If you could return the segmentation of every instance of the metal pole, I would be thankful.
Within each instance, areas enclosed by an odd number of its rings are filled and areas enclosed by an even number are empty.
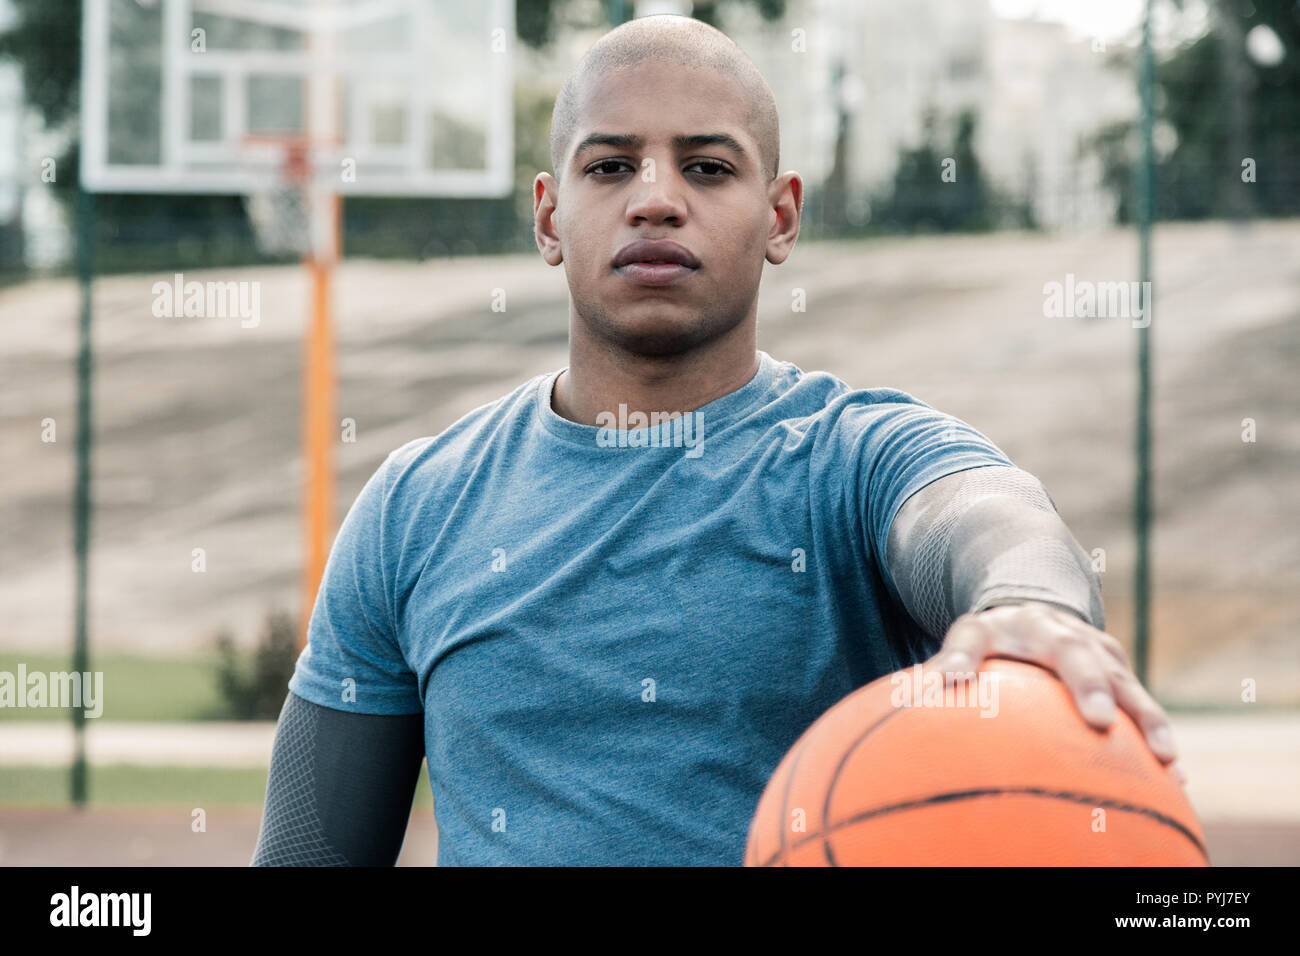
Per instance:
[[[306,543],[302,586],[303,602],[298,641],[299,650],[307,646],[311,616],[327,562],[333,531],[334,470],[333,447],[337,437],[333,327],[333,274],[341,253],[341,203],[336,179],[325,185],[317,180],[314,149],[317,145],[338,143],[337,112],[339,93],[337,77],[316,67],[309,78],[308,96],[304,106],[305,152],[295,174],[307,200],[309,213],[310,251],[307,260],[312,290],[312,312],[304,336],[302,429],[303,457],[306,470],[303,506]],[[329,63],[337,41],[333,33],[312,31],[309,48],[319,63]]]
[[[1152,509],[1151,474],[1151,428],[1150,413],[1152,384],[1150,364],[1151,322],[1145,321],[1138,329],[1138,380],[1136,446],[1137,468],[1134,511],[1136,539],[1135,590],[1135,674],[1144,685],[1148,682],[1150,642],[1149,625],[1150,557],[1150,528]],[[1139,266],[1142,295],[1142,315],[1148,321],[1154,313],[1149,297],[1150,283],[1150,245],[1154,205],[1153,130],[1153,59],[1151,47],[1151,0],[1145,1],[1140,60],[1141,154],[1137,186],[1137,218],[1139,245]]]
[[[332,325],[332,278],[340,247],[341,201],[336,192],[304,185],[310,193],[313,233],[326,232],[323,237],[316,234],[308,264],[312,287],[312,315],[305,334],[304,351],[303,428],[304,458],[307,469],[304,509],[307,543],[303,583],[303,605],[298,644],[300,650],[307,645],[309,623],[328,557],[333,526],[334,475],[333,470],[333,443],[336,439],[334,347]]]
[[[91,513],[92,393],[93,352],[92,348],[93,288],[94,195],[79,187],[77,195],[77,257],[81,302],[77,367],[77,414],[74,513],[75,583],[75,639],[72,671],[84,675],[89,672],[87,613],[88,589],[88,553]],[[85,708],[73,707],[72,712],[75,740],[75,752],[70,781],[71,801],[78,808],[84,807],[87,799],[87,772],[85,754]]]

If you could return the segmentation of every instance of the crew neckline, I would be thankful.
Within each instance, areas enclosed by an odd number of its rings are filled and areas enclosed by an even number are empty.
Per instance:
[[[776,377],[778,364],[767,352],[758,349],[759,366],[752,378],[743,386],[685,414],[705,414],[709,434],[714,434],[758,406],[769,390]],[[551,403],[554,386],[558,378],[569,366],[566,366],[540,377],[534,395],[537,422],[547,431],[568,443],[603,451],[595,440],[602,427],[574,422],[556,413]],[[648,433],[654,430],[653,425],[637,429],[610,429],[614,436],[629,436],[635,433]]]

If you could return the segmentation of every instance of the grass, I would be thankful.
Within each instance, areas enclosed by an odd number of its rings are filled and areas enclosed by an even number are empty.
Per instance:
[[[223,701],[217,682],[218,657],[210,654],[171,658],[118,654],[92,656],[90,670],[103,672],[104,709],[101,719],[119,721],[192,721],[224,718]],[[0,650],[0,669],[16,675],[19,663],[24,664],[28,674],[68,671],[72,668],[71,656]],[[72,718],[69,708],[28,708],[2,707],[0,711],[0,720],[49,721]]]
[[[118,721],[182,722],[229,719],[217,681],[219,658],[212,654],[197,654],[184,657],[158,657],[124,654],[106,654],[92,657],[91,670],[103,672],[104,711],[100,719]],[[1248,713],[1295,710],[1300,704],[1294,700],[1243,705],[1232,703],[1217,706],[1201,702],[1160,699],[1160,704],[1171,713]],[[0,670],[15,674],[20,663],[26,666],[27,673],[68,671],[71,667],[70,655],[60,655],[0,650]],[[66,708],[32,708],[0,707],[0,721],[42,721],[71,720],[71,711]]]
[[[263,768],[173,768],[157,766],[110,765],[90,767],[88,782],[89,806],[94,809],[115,808],[137,809],[214,807],[258,809],[264,804],[268,771]],[[69,806],[69,769],[38,766],[6,766],[0,774],[0,808],[27,807],[55,808]],[[432,810],[432,798],[427,772],[421,772],[415,795],[415,807]]]

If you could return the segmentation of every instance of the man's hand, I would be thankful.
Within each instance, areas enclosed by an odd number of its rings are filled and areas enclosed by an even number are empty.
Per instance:
[[[954,681],[960,674],[972,674],[987,656],[1006,657],[1035,663],[1053,670],[1068,688],[1085,722],[1101,730],[1110,727],[1116,716],[1116,703],[1130,716],[1142,732],[1151,750],[1165,765],[1175,761],[1177,753],[1168,716],[1136,679],[1120,641],[1064,610],[1045,603],[1027,601],[1015,604],[1006,604],[958,617],[947,631],[940,651],[924,666],[945,673],[945,684]],[[1176,763],[1174,771],[1185,782],[1185,776]]]

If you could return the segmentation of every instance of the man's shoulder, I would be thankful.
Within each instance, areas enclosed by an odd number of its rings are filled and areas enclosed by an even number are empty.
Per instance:
[[[790,406],[811,422],[835,434],[857,434],[875,424],[899,415],[945,415],[915,395],[897,388],[884,386],[855,387],[826,371],[801,372],[784,395]]]
[[[850,384],[833,372],[822,370],[806,370],[789,361],[773,359],[776,369],[776,388],[783,396],[818,412],[830,412],[832,415],[846,408],[885,405],[908,405],[929,408],[927,403],[908,392],[898,388],[885,386],[858,387]]]

